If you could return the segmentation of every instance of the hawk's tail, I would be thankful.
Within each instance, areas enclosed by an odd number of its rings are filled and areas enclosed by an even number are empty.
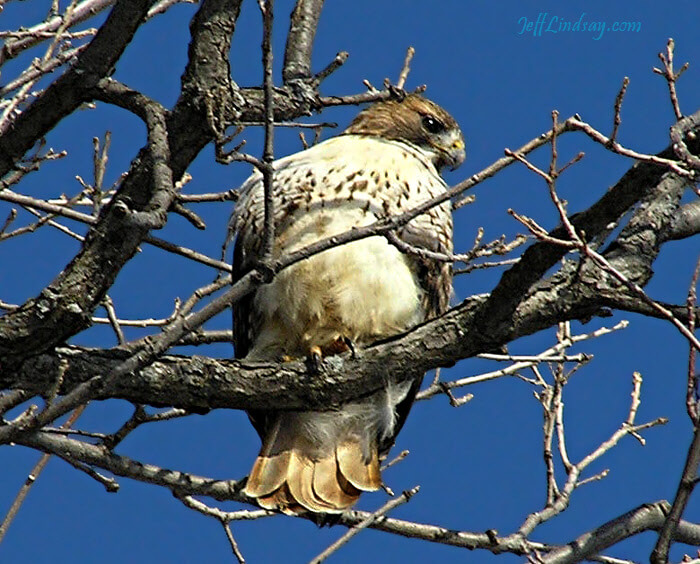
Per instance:
[[[358,499],[362,491],[373,491],[382,487],[376,434],[367,429],[366,424],[346,412],[333,413],[306,412],[278,414],[267,429],[261,451],[253,466],[245,488],[246,495],[256,498],[260,506],[281,511],[288,514],[296,514],[304,511],[338,513],[352,506]]]

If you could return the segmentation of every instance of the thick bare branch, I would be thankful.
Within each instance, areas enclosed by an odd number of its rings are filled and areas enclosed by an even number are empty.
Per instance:
[[[127,109],[140,117],[146,123],[148,135],[147,152],[151,164],[152,182],[153,190],[148,210],[132,210],[127,200],[119,194],[110,202],[114,207],[116,213],[127,215],[128,221],[144,230],[159,229],[166,224],[168,210],[176,197],[170,162],[168,135],[166,123],[166,111],[160,104],[149,98],[110,78],[105,78],[98,83],[94,90],[94,97]]]
[[[273,186],[274,170],[273,166],[274,156],[274,117],[273,94],[273,75],[272,30],[274,15],[274,5],[273,0],[259,0],[263,21],[262,57],[263,71],[263,84],[265,112],[264,117],[264,146],[260,170],[263,176],[264,194],[264,231],[262,240],[261,261],[268,262],[272,256],[275,233]]]
[[[700,233],[700,199],[684,205],[679,209],[676,219],[670,233],[668,233],[669,240],[678,240],[687,238]]]
[[[161,146],[160,154],[146,148],[136,157],[117,197],[105,208],[98,224],[91,232],[81,251],[65,269],[40,295],[0,320],[0,351],[4,354],[31,354],[37,350],[43,350],[63,341],[89,325],[91,313],[99,304],[121,268],[133,255],[148,232],[148,226],[130,220],[136,213],[148,210],[162,195],[167,197],[154,207],[162,210],[169,197],[169,190],[160,190],[153,182],[158,169],[169,168],[173,178],[180,178],[186,167],[211,137],[208,132],[197,137],[197,133],[202,131],[201,115],[192,110],[192,100],[179,102],[167,122],[167,144]],[[135,1],[121,0],[87,50],[81,55],[79,64],[55,82],[18,120],[17,124],[38,104],[51,102],[68,112],[74,109],[54,100],[63,90],[72,88],[72,82],[65,83],[75,72],[84,71],[78,77],[92,76],[94,81],[88,86],[96,86],[102,77],[91,68],[95,66],[106,74],[128,40],[119,41],[109,35],[116,26],[121,38],[126,34],[130,40],[128,21],[134,20],[131,33],[144,15],[134,8]],[[186,77],[208,85],[210,67],[228,69],[228,48],[221,48],[218,59],[211,45],[223,43],[230,46],[230,35],[235,25],[238,5],[210,0],[202,5],[193,25],[193,46],[203,41],[202,34],[216,35],[219,41],[209,37],[211,49],[199,51],[191,46],[191,58]],[[203,18],[207,15],[217,20],[220,26],[212,26]],[[169,163],[162,162],[168,149],[172,157]],[[148,8],[148,2],[140,2],[142,13]],[[102,54],[101,67],[92,61]],[[46,115],[57,117],[56,110],[52,108]],[[76,102],[76,96],[67,96],[66,102]],[[30,130],[27,135],[39,135],[42,131]],[[9,139],[19,135],[16,127]],[[203,63],[197,57],[209,58]],[[50,97],[53,88],[59,88]],[[0,138],[0,156],[3,148]],[[81,97],[88,96],[81,90]]]
[[[678,204],[673,200],[667,201],[664,195],[670,189],[676,194],[682,191],[686,183],[685,179],[675,176],[653,162],[638,162],[605,194],[594,204],[586,210],[573,215],[569,219],[577,233],[583,233],[587,242],[607,233],[608,226],[615,223],[636,203],[654,191],[660,202],[666,202],[666,208],[657,209],[655,213],[662,213],[666,229],[673,223]],[[539,241],[524,252],[519,262],[504,274],[479,315],[484,339],[489,342],[488,335],[500,333],[498,328],[508,323],[525,293],[540,280],[544,273],[565,255],[568,249],[556,243]],[[625,253],[643,261],[638,264],[627,264],[634,270],[640,269],[644,262],[649,266],[658,252],[658,245],[663,241],[662,232],[650,217],[644,225],[654,235],[650,246],[645,247],[650,253],[645,260],[632,243],[643,240],[639,235],[642,225],[635,227],[635,233],[629,232],[629,245],[612,245],[607,251],[609,259],[614,257],[622,260]],[[621,305],[626,293],[611,289],[609,306]],[[551,238],[561,240],[568,238],[566,226],[560,226],[548,233]],[[665,160],[673,158],[673,148],[669,147],[657,156]],[[649,277],[651,270],[642,269],[631,278],[638,282],[637,276]],[[700,153],[700,140],[696,138],[692,146],[692,153]],[[599,303],[592,293],[587,293],[585,298],[590,304]],[[486,341],[482,348],[488,350],[495,348]],[[589,310],[592,315],[596,310]]]
[[[658,501],[654,503],[642,505],[621,516],[614,519],[574,540],[544,556],[542,560],[545,564],[571,564],[583,561],[624,539],[649,530],[659,530],[663,525],[671,506],[665,501]],[[700,542],[700,525],[686,522],[682,522],[675,533],[674,540],[697,546]]]
[[[220,500],[227,499],[246,500],[238,491],[239,483],[232,480],[214,480],[137,462],[126,457],[114,454],[104,447],[99,446],[53,434],[39,432],[29,433],[22,437],[21,444],[32,447],[49,454],[105,469],[115,475],[133,478],[143,482],[167,487],[176,492],[180,491],[197,495],[206,495]]]
[[[291,15],[290,28],[287,37],[283,69],[283,80],[285,84],[296,79],[311,79],[311,58],[314,40],[320,15],[323,5],[323,0],[298,0]]]

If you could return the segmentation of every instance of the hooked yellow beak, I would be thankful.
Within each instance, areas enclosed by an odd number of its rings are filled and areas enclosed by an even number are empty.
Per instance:
[[[451,170],[454,170],[460,166],[464,161],[466,157],[465,144],[463,139],[457,139],[448,147],[450,148],[446,151]]]

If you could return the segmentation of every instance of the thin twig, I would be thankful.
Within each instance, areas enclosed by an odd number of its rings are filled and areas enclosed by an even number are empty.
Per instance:
[[[700,351],[700,342],[696,336],[668,309],[655,300],[648,296],[641,286],[629,280],[601,255],[588,246],[584,244],[582,249],[586,255],[591,258],[606,271],[613,275],[614,277],[639,297],[653,309],[673,324],[697,351]]]
[[[211,507],[199,501],[191,496],[181,495],[175,492],[176,497],[184,504],[191,509],[198,511],[204,515],[212,517],[218,520],[223,527],[231,548],[232,552],[240,564],[244,564],[245,560],[234,537],[229,523],[234,520],[246,519],[250,520],[276,514],[267,510],[257,511],[225,512],[213,507]]]
[[[674,72],[673,65],[673,60],[675,44],[673,39],[670,37],[667,43],[666,55],[659,53],[658,56],[663,64],[663,69],[653,68],[653,72],[662,75],[666,79],[669,90],[670,97],[675,116],[677,121],[681,120],[683,116],[679,104],[675,84],[678,79],[689,66],[687,61],[678,72]]]
[[[0,191],[0,199],[21,205],[43,210],[53,214],[62,216],[91,225],[97,224],[97,218],[74,210],[62,205],[54,204],[5,189]],[[167,251],[211,267],[224,272],[231,272],[231,264],[215,259],[186,247],[169,242],[154,236],[149,235],[144,238],[144,242]]]
[[[680,162],[648,154],[640,153],[624,147],[617,142],[607,137],[595,129],[587,123],[575,118],[569,118],[568,121],[572,127],[583,132],[594,141],[603,145],[615,153],[635,159],[639,161],[653,163],[667,168],[679,175],[688,178],[694,178],[694,173],[681,166]]]
[[[615,100],[614,111],[614,116],[612,134],[611,132],[610,139],[611,143],[614,143],[616,139],[619,127],[621,124],[621,108],[623,99],[630,81],[628,77],[624,77],[622,85]]]
[[[4,109],[0,118],[0,134],[6,133],[13,122],[15,117],[21,113],[19,109],[20,105],[31,95],[30,91],[33,86],[41,76],[41,73],[32,80],[29,80],[21,86],[18,92]],[[40,60],[39,65],[46,65],[53,56],[56,48],[64,32],[69,28],[73,21],[74,13],[78,4],[77,0],[72,0],[66,9],[63,15],[59,18],[60,22],[49,46]],[[3,48],[2,53],[4,54],[6,50]]]
[[[7,60],[15,57],[25,50],[59,33],[64,21],[64,16],[56,15],[46,21],[36,25],[26,30],[27,36],[12,42],[6,41],[0,53],[0,66]],[[74,25],[86,20],[115,3],[115,0],[85,0],[75,7],[70,25]],[[44,35],[49,31],[51,35]]]
[[[149,414],[146,410],[144,405],[136,404],[131,417],[126,421],[122,425],[115,433],[102,437],[102,443],[110,452],[132,432],[141,425],[154,422],[158,422],[183,417],[189,414],[186,410],[178,408],[171,408],[166,411],[154,414]]]
[[[543,454],[546,471],[546,505],[552,505],[559,492],[556,480],[554,462],[554,458],[552,452],[552,441],[554,433],[555,421],[555,413],[552,409],[552,393],[551,389],[547,388],[536,396],[543,406],[543,415],[544,419],[543,428]]]
[[[187,203],[217,202],[232,201],[238,201],[239,195],[236,189],[231,189],[226,191],[214,193],[190,194],[178,194],[178,200]]]
[[[114,479],[103,475],[84,463],[74,460],[66,456],[61,456],[62,459],[76,469],[86,474],[105,487],[105,490],[110,493],[117,493],[120,487],[118,482]],[[47,457],[51,455],[43,455]]]
[[[0,88],[0,96],[4,96],[17,89],[29,83],[35,84],[38,79],[65,64],[70,62],[79,55],[90,45],[87,43],[78,47],[61,52],[44,63],[36,61],[16,78]],[[94,34],[97,30],[88,30]]]
[[[518,215],[512,209],[508,212],[524,224],[539,239],[561,246],[578,250],[582,255],[591,259],[600,267],[611,275],[624,285],[664,318],[671,322],[691,344],[696,350],[700,351],[700,342],[694,335],[670,310],[648,296],[642,287],[628,279],[603,256],[590,247],[582,236],[578,233],[568,217],[564,204],[559,198],[555,189],[555,176],[550,175],[529,162],[522,156],[507,150],[506,151],[534,172],[545,179],[548,185],[550,196],[558,211],[562,224],[566,229],[570,240],[558,239],[549,236],[546,230],[537,224],[533,219]],[[575,123],[582,123],[574,119],[569,119]],[[675,161],[667,161],[677,166]],[[603,135],[595,131],[595,135]],[[683,170],[688,174],[693,172]],[[553,159],[557,155],[553,152]],[[676,171],[670,164],[669,167]]]
[[[273,127],[301,128],[306,129],[331,128],[337,128],[339,123],[333,122],[322,122],[310,123],[290,121],[273,121]],[[233,125],[237,125],[245,127],[252,126],[265,126],[265,121],[241,121],[239,122],[234,122]]]
[[[409,450],[402,450],[396,457],[386,464],[381,467],[381,472],[383,472],[394,465],[400,462],[404,459],[410,454]]]
[[[174,5],[179,3],[192,4],[196,4],[198,0],[160,0],[151,7],[147,13],[146,19],[150,19],[165,12]]]
[[[407,502],[419,491],[420,487],[416,486],[410,490],[405,491],[396,498],[389,501],[376,511],[371,514],[361,522],[351,528],[342,536],[328,547],[321,553],[310,561],[310,564],[319,564],[344,545],[362,530],[366,528],[393,509]]]
[[[410,254],[435,261],[455,263],[457,262],[468,263],[477,258],[496,254],[501,255],[506,254],[525,243],[527,238],[523,236],[518,236],[512,241],[508,243],[501,239],[486,244],[473,249],[467,253],[459,254],[438,252],[413,245],[402,240],[393,232],[387,232],[384,235],[388,241],[404,254]]]
[[[17,217],[17,208],[12,208],[9,213],[5,221],[0,229],[0,237],[4,234],[11,224]]]
[[[109,322],[113,329],[117,337],[118,344],[124,344],[126,341],[125,337],[120,325],[114,306],[113,300],[109,296],[105,296],[103,301],[103,305],[107,313]]]
[[[633,377],[633,386],[630,409],[624,422],[609,438],[575,464],[570,463],[564,446],[563,419],[563,402],[560,397],[564,382],[555,380],[554,394],[551,408],[557,410],[557,423],[560,452],[567,474],[566,482],[552,503],[547,505],[541,510],[530,514],[523,523],[516,534],[526,537],[539,525],[549,520],[563,511],[568,507],[571,494],[581,483],[580,476],[584,469],[618,444],[623,437],[637,433],[642,430],[667,423],[667,419],[661,418],[642,424],[633,424],[639,406],[642,380],[639,374],[635,373]]]
[[[222,527],[223,527],[228,540],[231,547],[232,552],[236,558],[239,564],[245,564],[245,560],[235,539],[231,530],[230,523],[226,522],[221,522]]]
[[[0,543],[1,543],[10,525],[16,516],[31,488],[42,472],[52,455],[45,452],[32,469],[29,474],[25,482],[18,492],[13,502],[3,520],[0,524]],[[70,416],[59,428],[64,430],[69,429],[77,420],[83,412],[87,405],[83,405],[74,410]]]
[[[569,341],[560,342],[539,354],[531,357],[511,357],[518,360],[509,366],[498,370],[467,377],[448,382],[434,382],[428,387],[417,394],[416,401],[424,400],[443,393],[445,388],[452,389],[471,385],[505,376],[512,375],[541,363],[552,362],[558,362],[563,350],[575,343],[599,337],[627,327],[628,323],[625,319],[612,327],[603,327],[590,333],[572,336]],[[571,360],[575,362],[586,362],[592,359],[591,355],[573,356]],[[495,360],[500,360],[509,357],[502,355],[479,355],[479,357]]]
[[[25,207],[26,211],[39,218],[41,223],[52,227],[74,239],[82,243],[85,239],[85,237],[76,233],[67,227],[56,221],[52,219],[49,219],[49,217],[54,217],[50,215],[44,216],[39,212],[28,207]]]
[[[337,53],[335,57],[327,66],[314,76],[314,83],[319,84],[344,64],[347,60],[349,56],[349,53],[345,51],[342,51]]]
[[[410,71],[410,64],[415,53],[415,49],[411,46],[409,46],[406,53],[405,59],[396,84],[396,88],[403,89],[409,73]]]

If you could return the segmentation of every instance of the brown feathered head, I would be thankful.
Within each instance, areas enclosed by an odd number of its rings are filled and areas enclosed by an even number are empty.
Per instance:
[[[401,99],[393,99],[377,102],[360,112],[343,134],[354,134],[374,136],[409,143],[428,155],[438,170],[445,166],[454,169],[461,165],[465,158],[465,146],[463,134],[453,117],[440,106],[418,94],[410,94]]]

